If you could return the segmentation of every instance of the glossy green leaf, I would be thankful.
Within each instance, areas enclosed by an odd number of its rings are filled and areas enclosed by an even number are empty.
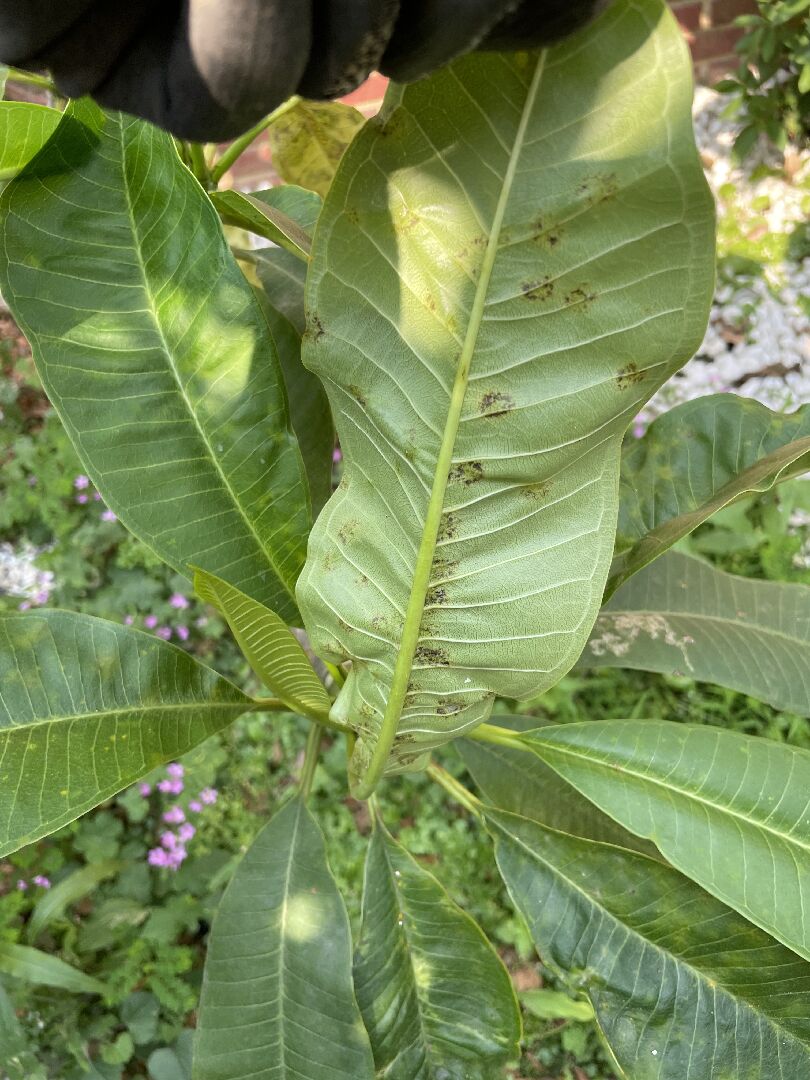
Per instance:
[[[308,262],[311,249],[311,237],[292,219],[279,210],[251,194],[237,191],[212,192],[210,198],[225,224],[248,230],[282,247],[304,262]]]
[[[299,259],[281,247],[260,248],[252,253],[257,277],[262,289],[273,307],[287,318],[301,335],[305,331],[304,292],[307,266]],[[316,193],[294,185],[284,185],[275,188],[254,192],[253,196],[269,206],[280,211],[295,221],[311,237],[322,207],[322,199]],[[313,381],[320,387],[320,382],[313,377]]]
[[[805,958],[810,958],[810,752],[788,745],[708,727],[653,720],[613,720],[558,725],[524,734],[523,741],[583,794],[633,833],[651,839],[670,863]]]
[[[229,253],[216,213],[194,178],[180,162],[170,136],[121,114],[105,114],[85,99],[70,108],[45,151],[4,192],[0,206],[4,241],[0,264],[1,290],[31,344],[43,383],[96,486],[127,527],[183,574],[191,562],[219,575],[292,620],[298,617],[293,592],[303,557],[309,514],[303,465],[289,422],[279,364],[260,306]]]
[[[14,101],[2,101],[0,105],[0,181],[7,180],[16,175],[43,147],[58,126],[61,116],[57,110],[33,103]],[[2,98],[2,88],[0,84],[0,98]]]
[[[113,876],[127,864],[113,859],[105,859],[87,865],[65,877],[40,897],[26,925],[26,939],[32,945],[41,932],[50,924],[63,917],[68,907],[87,895],[102,881]]]
[[[520,995],[520,1002],[528,1012],[540,1019],[565,1019],[586,1022],[594,1018],[593,1008],[587,1001],[575,1000],[563,992],[545,989],[523,991]]]
[[[355,108],[339,102],[319,102],[308,100],[301,100],[284,112],[267,128],[274,168],[285,181],[311,190],[323,196],[327,193],[342,155],[355,135],[365,123],[363,115]]]
[[[564,975],[574,990],[588,995],[606,1040],[625,1077],[640,1080],[797,1080],[810,1074],[810,966],[670,867],[625,849],[572,837],[511,814],[488,810],[496,845],[498,866],[514,902],[526,920],[543,961]]]
[[[797,584],[749,580],[720,571],[705,562],[673,551],[640,571],[617,591],[600,614],[578,666],[585,668],[607,666],[679,674],[735,689],[800,715],[810,716],[810,588]]]
[[[322,378],[330,396],[345,460],[343,483],[318,519],[297,593],[315,651],[332,662],[353,661],[335,715],[356,725],[360,736],[352,769],[356,794],[368,794],[386,758],[390,772],[488,716],[496,693],[524,700],[556,683],[578,658],[598,611],[614,543],[620,449],[626,425],[656,388],[690,356],[704,333],[713,280],[713,205],[695,149],[691,123],[691,65],[678,27],[660,0],[618,0],[589,30],[545,52],[470,55],[424,80],[389,91],[382,114],[360,133],[343,159],[318,222],[308,280],[304,362]]]
[[[240,690],[182,650],[145,633],[85,615],[45,610],[33,614],[0,616],[0,855],[6,854],[66,824],[160,764],[173,760],[256,705]]]
[[[0,941],[0,973],[11,976],[22,981],[38,985],[48,986],[71,992],[97,994],[104,994],[106,988],[102,982],[74,968],[57,957],[28,946]]]
[[[497,743],[462,739],[454,744],[486,801],[492,805],[568,833],[636,849],[653,856],[658,855],[654,846],[630,833],[597,808],[535,755]],[[508,733],[530,731],[546,724],[534,716],[498,716],[493,720]]]
[[[370,841],[365,872],[362,925],[355,959],[355,989],[373,1050],[376,1075],[391,1080],[421,1080],[438,1076],[449,1080],[486,1080],[499,1074],[506,1061],[516,1058],[521,1021],[509,975],[477,924],[452,901],[437,880],[421,866],[377,823]]]
[[[789,414],[775,413],[756,401],[720,393],[684,403],[656,419],[642,439],[626,444],[622,457],[617,548],[607,587],[608,597],[622,583],[719,510],[741,497],[770,489],[775,483],[810,470],[810,406]]]
[[[305,1077],[328,1077],[332,1080],[372,1080],[374,1073],[371,1052],[352,987],[350,929],[344,905],[327,864],[323,838],[317,824],[301,800],[295,797],[262,829],[238,867],[218,908],[209,939],[194,1059],[193,1080],[301,1080]]]
[[[292,711],[310,715],[326,715],[330,710],[331,700],[300,644],[282,620],[271,610],[213,575],[197,570],[194,577],[194,587],[199,597],[219,609],[226,619],[240,647],[255,673]]]

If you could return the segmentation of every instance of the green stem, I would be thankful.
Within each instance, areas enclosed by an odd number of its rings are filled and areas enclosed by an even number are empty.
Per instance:
[[[300,779],[300,794],[305,801],[309,795],[315,771],[323,733],[322,728],[317,724],[313,724],[310,730],[307,741],[304,761]]]
[[[449,475],[474,352],[483,319],[489,285],[499,247],[500,235],[528,124],[543,72],[545,57],[543,53],[527,96],[492,222],[478,282],[470,311],[469,321],[453,384],[444,432],[436,463],[432,488],[403,626],[403,630],[381,727],[366,773],[353,793],[359,799],[366,798],[374,791],[382,776],[394,742],[411,675],[419,639],[424,608],[431,575]]]
[[[44,89],[54,94],[58,94],[58,90],[51,80],[46,77],[27,72],[14,68],[8,68],[7,81],[11,81],[25,85],[29,85]]]
[[[512,749],[532,753],[532,749],[523,742],[519,732],[512,732],[507,729],[488,724],[482,724],[470,731],[464,733],[464,737],[473,740],[506,746]]]
[[[238,138],[231,143],[211,170],[211,179],[216,185],[228,170],[257,137],[281,116],[298,104],[301,99],[298,95],[294,95]]]
[[[206,190],[211,186],[211,177],[205,157],[204,148],[202,144],[194,142],[187,142],[190,157],[192,170],[195,176],[200,182]]]
[[[444,789],[454,799],[476,817],[480,817],[482,813],[482,804],[477,797],[443,768],[435,763],[430,763],[426,770],[427,775]]]

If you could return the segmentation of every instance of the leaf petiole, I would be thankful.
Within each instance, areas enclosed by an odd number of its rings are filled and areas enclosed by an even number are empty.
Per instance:
[[[294,95],[238,138],[231,143],[211,170],[211,179],[216,184],[254,140],[281,116],[295,106],[300,100],[299,95]]]
[[[305,801],[309,795],[316,767],[324,730],[317,724],[313,724],[310,729],[306,745],[305,756],[300,779],[300,794]]]
[[[477,797],[442,767],[434,763],[430,763],[426,770],[427,775],[440,786],[456,801],[477,818],[482,816],[482,803]]]

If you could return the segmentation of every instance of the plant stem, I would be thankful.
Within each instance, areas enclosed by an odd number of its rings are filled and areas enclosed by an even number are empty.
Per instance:
[[[190,157],[192,170],[194,174],[207,191],[210,187],[212,178],[209,172],[205,157],[204,148],[202,144],[194,142],[187,142]]]
[[[11,67],[8,68],[7,81],[33,86],[47,90],[52,93],[58,94],[57,88],[47,77],[23,71]]]
[[[505,746],[526,752],[534,752],[522,740],[519,733],[511,732],[507,729],[488,724],[482,724],[470,731],[464,733],[464,738]]]
[[[309,732],[306,746],[305,757],[300,779],[300,794],[305,801],[309,795],[315,771],[323,733],[322,727],[317,724],[313,724]]]
[[[450,796],[476,817],[480,817],[482,812],[480,800],[443,768],[435,763],[430,763],[426,771],[428,776],[446,790]]]
[[[211,179],[216,184],[253,141],[274,122],[281,116],[295,106],[301,100],[298,95],[294,95],[242,135],[233,141],[229,147],[225,150],[219,160],[211,170]]]

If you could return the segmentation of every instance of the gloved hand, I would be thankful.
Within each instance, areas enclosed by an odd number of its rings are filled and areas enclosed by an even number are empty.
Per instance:
[[[294,93],[317,99],[341,96],[356,88],[375,69],[401,82],[412,81],[472,49],[523,49],[548,44],[583,26],[611,0],[125,0],[0,0],[0,62],[24,67],[49,69],[59,90],[71,98],[90,93],[101,105],[143,117],[179,136],[201,142],[227,140],[241,133]]]

